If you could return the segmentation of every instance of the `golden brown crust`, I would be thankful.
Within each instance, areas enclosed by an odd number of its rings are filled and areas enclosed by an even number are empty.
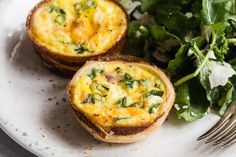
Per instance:
[[[128,21],[127,23],[127,27],[124,33],[120,39],[107,51],[102,53],[89,56],[68,56],[64,54],[56,52],[54,52],[50,50],[46,47],[44,46],[40,43],[36,41],[31,31],[31,22],[33,15],[37,9],[38,9],[43,5],[49,2],[51,0],[43,0],[34,7],[30,12],[27,18],[26,27],[27,32],[32,42],[35,49],[39,52],[45,56],[52,58],[65,65],[71,65],[76,66],[86,62],[87,60],[96,59],[101,56],[111,55],[110,56],[117,54],[121,49],[126,37],[128,29]],[[128,16],[126,12],[122,6],[117,2],[112,0],[109,1],[111,1],[120,7],[124,12],[126,16],[127,22],[128,20]]]
[[[155,67],[151,67],[150,64],[139,61],[136,60],[137,58],[135,57],[125,58],[121,56],[117,57],[106,58],[110,61],[105,61],[108,62],[113,61],[130,62],[131,64],[138,65],[153,71],[158,74],[158,75],[163,82],[166,88],[166,92],[165,96],[167,101],[157,117],[153,122],[150,122],[143,125],[137,126],[125,126],[127,127],[121,126],[113,126],[111,127],[109,132],[104,131],[101,127],[95,124],[88,118],[83,118],[86,117],[76,106],[76,104],[74,104],[73,95],[71,88],[73,84],[80,76],[84,72],[92,66],[95,66],[95,64],[100,64],[100,62],[104,64],[105,64],[104,59],[105,58],[99,58],[102,60],[98,61],[90,61],[85,64],[75,75],[73,79],[71,81],[69,86],[68,87],[68,92],[70,100],[76,114],[75,114],[78,120],[83,127],[88,131],[97,139],[105,142],[120,143],[127,143],[134,142],[140,140],[144,138],[152,132],[156,128],[160,126],[164,121],[170,110],[173,105],[175,98],[175,94],[174,89],[170,81],[163,71]],[[136,61],[132,61],[130,60],[134,60]],[[121,60],[118,59],[121,58]]]

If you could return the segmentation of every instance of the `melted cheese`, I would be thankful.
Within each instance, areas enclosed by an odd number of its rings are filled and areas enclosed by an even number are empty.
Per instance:
[[[126,14],[124,12],[120,7],[113,2],[106,0],[52,0],[37,9],[37,10],[33,15],[31,20],[32,26],[31,30],[32,34],[36,41],[54,52],[65,54],[71,56],[83,56],[99,54],[105,52],[115,45],[115,43],[121,39],[126,30],[127,24]],[[83,46],[81,50],[81,45]]]
[[[117,126],[133,126],[145,124],[149,122],[154,120],[157,116],[163,105],[165,100],[165,89],[164,85],[160,79],[152,73],[142,67],[132,65],[128,63],[118,62],[111,62],[94,67],[88,70],[82,75],[76,81],[73,86],[72,90],[73,96],[73,104],[76,104],[76,108],[82,112],[91,119],[91,120],[104,127]]]

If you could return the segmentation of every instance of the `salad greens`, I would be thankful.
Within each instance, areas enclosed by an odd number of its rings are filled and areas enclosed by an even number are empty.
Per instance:
[[[183,118],[187,121],[193,121],[198,119],[205,115],[209,108],[219,111],[220,116],[224,113],[232,101],[236,99],[236,21],[236,0],[118,0],[126,9],[130,17],[130,21],[127,41],[123,50],[124,54],[134,55],[145,59],[156,64],[166,70],[175,86],[176,92],[176,97],[175,106],[177,115],[179,119]]]

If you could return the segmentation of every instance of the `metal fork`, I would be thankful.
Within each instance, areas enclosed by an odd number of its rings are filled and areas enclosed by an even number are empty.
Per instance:
[[[220,146],[220,148],[224,148],[236,143],[236,100],[232,102],[230,106],[222,117],[212,128],[202,135],[197,139],[198,141],[203,139],[207,138],[206,142],[204,143],[208,143],[213,142],[213,146]]]

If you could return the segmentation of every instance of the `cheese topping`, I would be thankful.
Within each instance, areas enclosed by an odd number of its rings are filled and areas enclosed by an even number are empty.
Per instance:
[[[165,87],[162,81],[154,73],[149,71],[143,67],[139,66],[135,66],[129,63],[117,62],[111,62],[104,64],[100,64],[95,67],[88,70],[76,80],[75,84],[72,86],[73,100],[76,108],[82,112],[87,116],[93,121],[100,125],[105,127],[116,126],[133,126],[145,124],[157,118],[159,111],[163,107],[165,96]]]
[[[98,54],[105,52],[113,46],[121,39],[127,28],[127,21],[125,12],[118,5],[111,1],[107,0],[52,0],[46,3],[36,10],[32,17],[31,23],[32,25],[31,32],[36,41],[54,52],[65,54],[71,56],[86,56]]]

